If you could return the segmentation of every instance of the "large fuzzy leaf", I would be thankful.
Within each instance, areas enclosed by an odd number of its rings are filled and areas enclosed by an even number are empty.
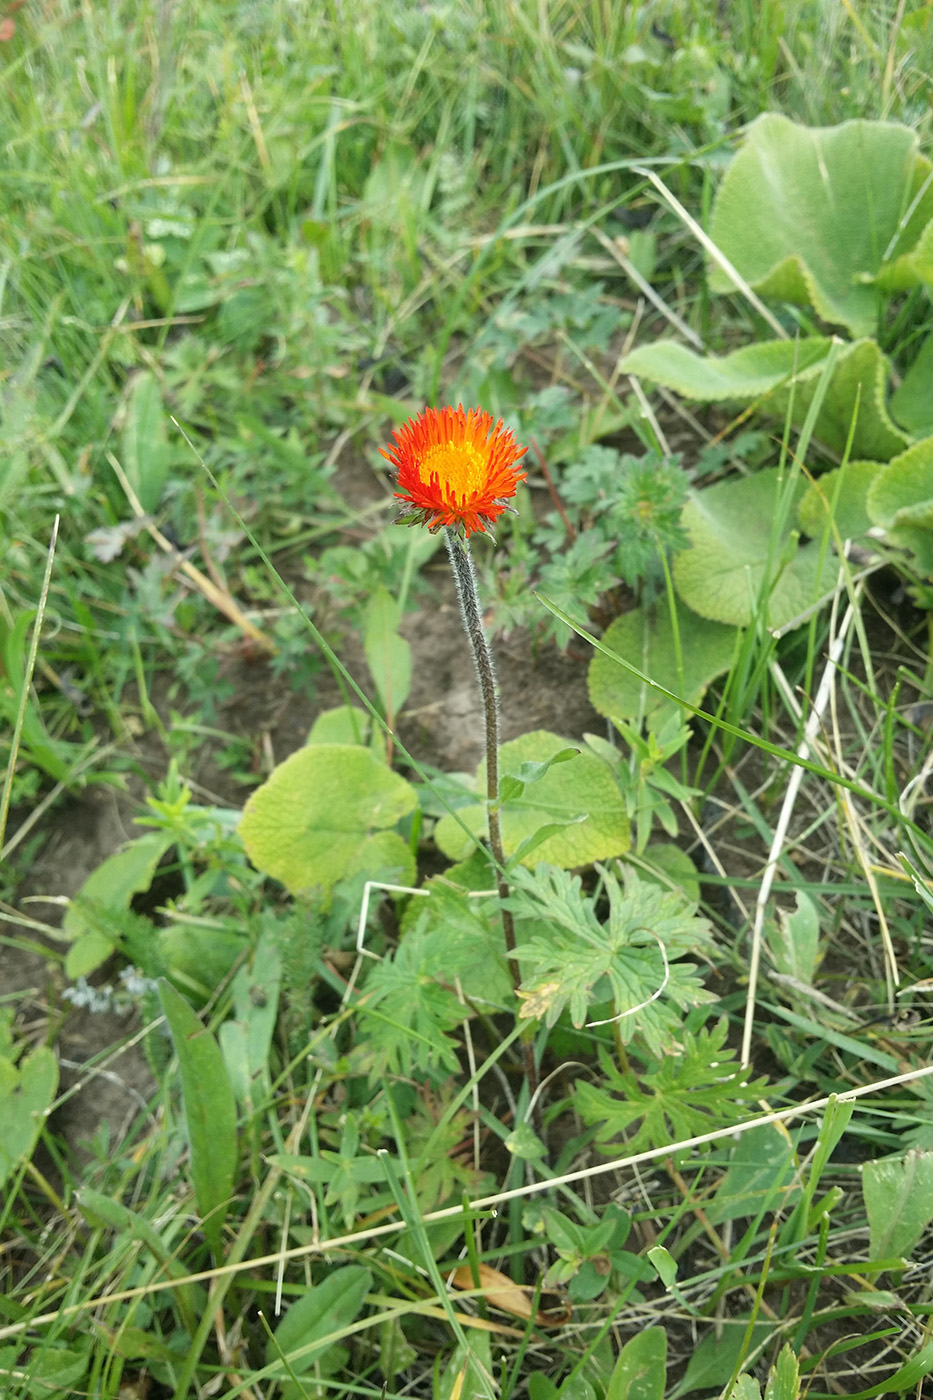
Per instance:
[[[827,528],[827,521],[830,514],[841,539],[858,539],[865,535],[872,525],[867,509],[867,494],[874,480],[883,467],[880,462],[850,460],[841,467],[823,474],[810,485],[802,498],[798,512],[798,519],[804,534],[819,540]]]
[[[702,356],[675,341],[659,341],[637,348],[622,361],[622,370],[668,387],[684,397],[703,402],[734,402],[738,404],[764,399],[758,406],[783,421],[792,392],[794,423],[802,425],[821,380],[832,341],[822,336],[795,341],[767,341],[740,348],[722,356]],[[873,339],[839,347],[814,428],[815,436],[840,454],[846,447],[854,418],[854,432],[850,450],[853,457],[886,460],[904,449],[911,440],[888,415],[884,397],[888,373],[888,362]]]
[[[684,521],[692,547],[675,557],[674,581],[681,598],[701,616],[736,626],[748,626],[756,614],[762,596],[766,597],[766,623],[773,628],[785,626],[814,603],[831,585],[837,570],[836,560],[819,540],[800,547],[792,527],[805,484],[800,480],[792,489],[788,500],[778,470],[764,470],[751,477],[725,481],[695,494],[684,509]]]
[[[704,402],[749,401],[770,394],[781,385],[803,380],[818,373],[830,349],[831,341],[829,337],[812,337],[800,341],[784,340],[765,341],[742,347],[722,356],[702,356],[675,341],[660,340],[637,347],[621,363],[621,370],[661,383],[683,396]]]
[[[890,530],[905,525],[918,526],[933,530],[933,438],[927,438],[896,457],[876,475],[868,491],[867,504],[868,512],[874,523]]]
[[[692,705],[698,705],[709,683],[728,669],[735,651],[736,629],[700,617],[681,606],[677,607],[680,654],[676,647],[669,607],[663,599],[650,615],[639,609],[614,620],[603,637],[604,645],[625,658],[659,684],[681,696]],[[601,714],[612,719],[628,719],[638,715],[642,703],[646,714],[660,709],[669,714],[675,707],[602,652],[597,652],[590,663],[587,681],[592,705]]]
[[[906,127],[887,122],[851,121],[832,128],[806,128],[772,112],[753,122],[719,189],[713,208],[710,230],[713,241],[750,285],[766,296],[813,307],[823,321],[846,328],[853,337],[873,334],[876,328],[884,294],[877,280],[881,273],[885,292],[916,284],[926,265],[924,232],[933,216],[933,184],[924,186],[933,167],[918,151],[917,135]],[[733,291],[734,284],[722,267],[712,267],[709,282],[714,291]]]
[[[367,750],[353,745],[319,744],[301,749],[275,768],[267,781],[251,795],[245,806],[239,830],[247,853],[257,868],[280,880],[293,894],[318,886],[328,890],[343,877],[364,871],[371,880],[390,870],[405,884],[413,875],[413,862],[408,844],[390,828],[417,805],[414,789]]]
[[[915,569],[927,576],[933,576],[933,438],[926,438],[895,458],[878,472],[868,490],[867,509],[872,521],[885,529],[888,542],[913,552]]]
[[[933,332],[925,339],[915,359],[892,395],[890,405],[892,413],[900,424],[918,437],[933,434]]]

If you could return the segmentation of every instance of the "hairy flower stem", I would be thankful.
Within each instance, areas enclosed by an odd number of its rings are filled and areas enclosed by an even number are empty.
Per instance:
[[[468,542],[460,539],[450,527],[444,530],[458,593],[464,625],[471,644],[484,707],[487,778],[488,831],[491,852],[496,869],[497,886],[500,900],[505,901],[510,893],[505,873],[505,858],[500,832],[498,768],[499,722],[497,690],[492,656],[482,623],[476,574]],[[514,925],[511,912],[502,907],[502,921],[513,984],[517,990],[520,984],[520,972],[515,955]]]

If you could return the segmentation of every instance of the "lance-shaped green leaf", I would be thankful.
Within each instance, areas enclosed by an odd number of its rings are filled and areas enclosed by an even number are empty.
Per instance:
[[[0,1188],[4,1185],[16,1168],[30,1158],[46,1118],[51,1108],[58,1087],[58,1063],[51,1049],[41,1045],[17,1065],[11,1057],[0,1055]]]
[[[412,670],[410,645],[398,632],[402,609],[385,587],[380,585],[376,590],[368,605],[364,632],[364,650],[383,710],[390,720],[400,712],[408,696]]]
[[[869,1225],[870,1251],[872,1259],[908,1258],[933,1217],[933,1152],[910,1150],[902,1160],[889,1159],[864,1163],[862,1174],[862,1186]]]
[[[168,422],[163,403],[160,383],[152,372],[144,370],[135,374],[131,382],[126,402],[121,445],[125,472],[144,510],[153,512],[158,506],[171,461],[171,448],[168,438]]]
[[[666,1383],[666,1333],[662,1327],[649,1327],[630,1339],[622,1349],[608,1383],[605,1400],[663,1400]]]
[[[372,1273],[360,1265],[347,1265],[339,1268],[309,1288],[290,1305],[276,1328],[274,1343],[269,1344],[269,1360],[274,1363],[285,1357],[281,1364],[293,1375],[303,1375],[314,1364],[326,1363],[326,1352],[337,1345],[362,1308],[365,1297],[372,1285]]]
[[[233,1189],[237,1163],[236,1103],[222,1056],[216,1041],[188,1003],[166,980],[159,983],[160,998],[179,1064],[184,1109],[190,1148],[191,1175],[197,1204],[207,1239],[216,1258],[222,1254],[222,1224]]]

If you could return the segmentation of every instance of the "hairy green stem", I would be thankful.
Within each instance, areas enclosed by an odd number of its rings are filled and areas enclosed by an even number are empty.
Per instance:
[[[464,626],[472,648],[484,708],[487,775],[487,799],[489,842],[494,864],[500,900],[505,901],[510,893],[505,873],[505,858],[500,831],[498,768],[499,722],[497,690],[492,656],[483,627],[475,569],[467,540],[461,540],[451,528],[445,527],[446,541],[456,583]],[[502,906],[502,922],[512,979],[516,990],[520,984],[520,973],[515,954],[514,925],[511,912]]]

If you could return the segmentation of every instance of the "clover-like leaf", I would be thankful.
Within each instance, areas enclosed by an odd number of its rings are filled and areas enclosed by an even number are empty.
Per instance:
[[[510,856],[545,827],[555,828],[542,843],[524,848],[522,864],[543,860],[565,868],[624,853],[630,847],[630,826],[621,792],[607,766],[589,753],[565,757],[569,741],[545,730],[531,731],[501,746],[499,760],[501,778],[529,773],[524,764],[549,764],[538,781],[524,781],[523,791],[502,804],[499,818],[505,856]],[[475,845],[450,814],[439,821],[434,834],[438,846],[451,860],[463,860]],[[480,804],[460,808],[457,814],[478,838],[487,834],[486,808]],[[476,791],[485,792],[485,761],[477,769]]]
[[[883,297],[879,274],[886,290],[903,290],[920,280],[925,263],[920,242],[933,215],[933,186],[929,185],[930,162],[919,154],[916,134],[907,127],[880,121],[850,121],[831,128],[807,128],[771,112],[753,122],[716,195],[710,226],[712,240],[749,284],[764,295],[812,307],[825,322],[845,327],[854,338],[875,333]],[[734,290],[732,278],[717,264],[710,270],[710,287],[719,293]]]
[[[805,484],[802,480],[788,490],[777,470],[763,470],[750,477],[721,482],[694,495],[684,508],[684,520],[692,545],[674,560],[674,581],[681,598],[704,618],[746,627],[755,616],[762,594],[766,601],[767,624],[773,628],[784,626],[814,603],[832,584],[838,566],[818,540],[799,547],[792,528]]]
[[[239,829],[247,854],[257,868],[281,881],[293,894],[319,885],[327,892],[339,880],[362,871],[374,879],[378,873],[394,871],[400,882],[409,882],[415,871],[409,845],[391,828],[415,807],[417,799],[413,787],[379,761],[370,751],[353,745],[321,744],[302,748],[276,767],[268,779],[247,801]]]
[[[602,638],[604,644],[658,683],[690,703],[698,706],[709,683],[728,669],[735,651],[736,629],[700,617],[677,604],[679,655],[674,636],[670,610],[664,599],[649,613],[639,608],[614,620]],[[628,719],[637,716],[642,705],[645,714],[673,711],[673,703],[644,685],[622,665],[598,651],[589,664],[588,685],[591,703],[598,713],[612,719]]]

